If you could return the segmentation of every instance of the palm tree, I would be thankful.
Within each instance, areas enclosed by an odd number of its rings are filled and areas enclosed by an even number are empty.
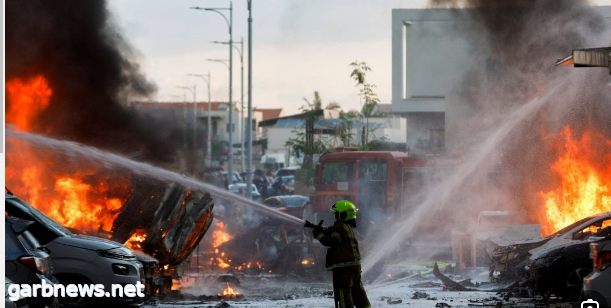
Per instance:
[[[307,99],[305,97],[303,98],[304,100],[307,104],[307,110],[315,111],[316,110],[322,110],[322,101],[318,91],[315,91],[314,94],[314,98],[312,102],[311,102]],[[303,110],[305,106],[302,106],[302,108]]]
[[[341,107],[339,103],[337,102],[331,102],[326,105],[325,109],[330,110],[336,110],[341,109]]]

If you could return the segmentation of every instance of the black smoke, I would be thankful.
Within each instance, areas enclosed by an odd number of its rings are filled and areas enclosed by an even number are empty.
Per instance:
[[[66,139],[123,153],[140,152],[147,160],[162,161],[169,157],[172,142],[167,139],[161,141],[159,127],[165,127],[166,132],[170,130],[168,126],[155,124],[140,118],[129,107],[129,101],[148,96],[156,91],[156,86],[143,75],[136,60],[136,55],[113,22],[105,0],[31,0],[25,1],[9,0],[5,2],[6,14],[6,80],[17,78],[25,79],[42,74],[48,81],[53,91],[50,104],[35,121],[35,132],[48,134],[58,138]]]

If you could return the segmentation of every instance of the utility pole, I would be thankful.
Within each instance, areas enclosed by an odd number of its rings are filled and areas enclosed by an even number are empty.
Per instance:
[[[246,170],[245,166],[244,135],[245,127],[244,120],[245,122],[244,111],[244,61],[243,52],[244,42],[242,36],[240,43],[240,48],[234,45],[233,47],[237,50],[240,56],[241,70],[241,100],[240,98],[241,104],[239,115],[240,121],[239,125],[240,133],[240,142],[241,156],[240,154],[241,160],[241,169],[243,172]],[[220,44],[229,44],[229,42],[216,41],[212,41],[211,43]]]
[[[225,20],[228,26],[229,30],[229,98],[229,123],[228,128],[229,138],[229,147],[228,152],[229,157],[228,170],[228,184],[233,184],[233,111],[232,90],[232,86],[233,76],[232,72],[233,64],[232,47],[233,43],[232,34],[232,18],[233,14],[232,3],[231,1],[229,8],[208,8],[192,7],[191,9],[211,11],[215,12],[221,15]],[[229,10],[229,20],[221,11],[223,10]]]
[[[252,183],[253,179],[252,160],[252,92],[252,37],[252,0],[247,0],[249,13],[248,20],[248,108],[248,113],[246,129],[247,145],[247,165],[246,176],[247,180],[246,193],[247,198],[251,198],[252,194]]]

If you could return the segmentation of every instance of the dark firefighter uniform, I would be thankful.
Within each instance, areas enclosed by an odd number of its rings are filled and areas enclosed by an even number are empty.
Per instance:
[[[326,256],[326,266],[333,274],[333,284],[336,307],[347,308],[364,308],[371,307],[361,280],[361,259],[357,241],[352,225],[354,225],[354,219],[343,221],[337,218],[337,214],[335,224],[325,230],[321,228],[317,229],[313,229],[313,235],[323,245],[329,247]],[[354,205],[350,204],[355,210]]]

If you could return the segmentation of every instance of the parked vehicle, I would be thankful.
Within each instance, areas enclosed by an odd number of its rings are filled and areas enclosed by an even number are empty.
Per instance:
[[[544,296],[554,294],[568,300],[572,300],[576,301],[582,299],[582,292],[583,280],[588,274],[592,272],[592,262],[590,258],[590,241],[595,241],[600,239],[611,240],[611,225],[594,233],[587,241],[579,241],[562,244],[546,250],[542,250],[533,255],[529,260],[528,271],[529,277],[528,281],[533,291]]]
[[[47,251],[28,230],[34,223],[34,222],[7,216],[5,219],[5,277],[17,284],[40,285],[43,281],[47,284],[54,285],[53,269]],[[24,300],[29,307],[58,307],[58,302],[56,297],[43,297],[39,292],[37,297],[29,297]],[[4,288],[9,288],[6,284]]]
[[[603,239],[595,235],[602,229],[611,226],[611,212],[607,212],[587,217],[580,220],[558,231],[547,237],[538,239],[524,243],[516,243],[506,246],[500,246],[493,252],[490,269],[490,273],[491,277],[497,280],[514,279],[519,279],[527,277],[526,268],[530,258],[551,250],[557,247],[564,247],[573,243],[587,243]]]
[[[244,194],[245,195],[247,184],[243,183],[239,183],[235,184],[229,185],[229,191],[235,193],[239,193],[241,188]],[[260,201],[261,200],[261,196],[255,184],[251,185],[252,191],[252,200],[256,201]]]
[[[28,308],[28,305],[26,299],[27,298],[19,297],[19,299],[15,300],[14,301],[9,298],[9,292],[8,294],[9,287],[10,285],[14,283],[14,282],[7,277],[5,275],[5,308]]]
[[[136,259],[132,251],[123,245],[109,240],[88,236],[74,234],[26,202],[9,193],[5,193],[5,210],[9,215],[37,222],[28,228],[38,240],[47,247],[50,252],[54,274],[58,281],[63,284],[103,284],[106,290],[111,290],[111,284],[135,284],[139,281],[144,284],[143,267]],[[141,305],[144,298],[132,297],[114,298],[123,304]],[[70,304],[82,304],[87,302],[87,298],[64,298]]]
[[[267,198],[263,203],[268,206],[278,209],[285,212],[289,214],[303,219],[307,219],[312,216],[312,206],[309,197],[297,195],[287,195],[283,196],[278,196]]]
[[[611,307],[611,240],[590,244],[591,252],[590,256],[593,258],[593,271],[591,274],[584,278],[583,289],[583,295],[584,299],[591,299],[596,301],[599,303],[599,307]]]
[[[300,166],[293,166],[289,167],[283,168],[277,170],[275,175],[276,177],[283,176],[295,176],[297,171],[301,169]]]

